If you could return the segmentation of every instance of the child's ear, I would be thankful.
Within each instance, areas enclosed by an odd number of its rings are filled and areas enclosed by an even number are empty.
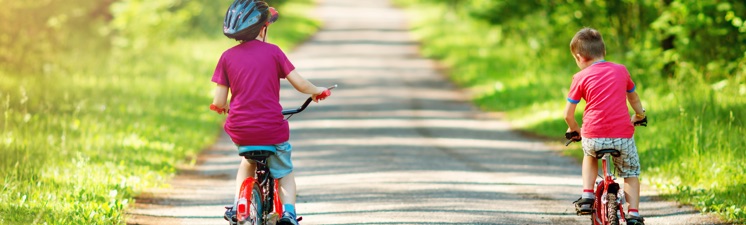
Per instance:
[[[587,59],[579,54],[576,54],[574,55],[579,62],[584,62],[588,61]]]

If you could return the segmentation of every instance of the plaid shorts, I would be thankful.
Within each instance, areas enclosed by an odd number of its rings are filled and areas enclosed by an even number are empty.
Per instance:
[[[604,149],[618,149],[621,153],[620,157],[612,157],[614,165],[618,174],[623,178],[634,177],[639,177],[640,173],[640,166],[639,157],[634,139],[635,138],[582,138],[582,147],[585,154],[589,156],[595,157],[595,152]]]

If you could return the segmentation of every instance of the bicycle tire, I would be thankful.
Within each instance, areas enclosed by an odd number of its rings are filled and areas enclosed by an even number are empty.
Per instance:
[[[609,225],[619,225],[619,217],[617,213],[619,210],[617,201],[617,197],[616,193],[608,193],[607,195],[606,210],[607,216],[607,220],[609,223]]]
[[[249,220],[243,221],[238,221],[238,225],[261,225],[263,218],[263,204],[261,200],[261,190],[257,184],[254,184],[251,191],[251,196],[244,196],[248,199],[251,199],[249,210]],[[250,193],[245,193],[248,194]]]

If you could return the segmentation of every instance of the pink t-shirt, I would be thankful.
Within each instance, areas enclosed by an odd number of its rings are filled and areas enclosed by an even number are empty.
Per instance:
[[[230,87],[231,92],[230,109],[224,128],[235,144],[240,145],[270,145],[282,143],[289,139],[289,126],[281,113],[282,109],[279,96],[280,88],[279,82],[295,69],[293,65],[278,46],[257,40],[252,40],[235,46],[225,51],[219,60],[212,78],[213,82]]]
[[[587,104],[583,114],[582,137],[587,138],[631,138],[634,133],[634,126],[630,121],[630,117],[627,106],[627,93],[631,93],[635,91],[635,85],[632,80],[627,69],[623,65],[602,61],[592,65],[575,74],[573,79],[568,97],[568,101],[576,104],[580,102],[581,98],[585,100]]]

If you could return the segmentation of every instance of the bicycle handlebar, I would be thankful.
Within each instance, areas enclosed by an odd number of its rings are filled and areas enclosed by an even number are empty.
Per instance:
[[[314,98],[310,97],[302,104],[302,106],[296,109],[283,109],[282,112],[283,115],[290,115],[299,113],[305,110],[310,103],[313,99]]]
[[[582,139],[577,131],[572,131],[574,132],[566,132],[565,136],[567,140],[568,139],[569,139],[565,144],[565,146],[569,146],[570,143],[575,142],[583,140]],[[644,117],[642,120],[638,121],[633,124],[635,126],[643,126],[647,127],[647,123],[648,123],[647,117]],[[576,136],[580,137],[576,140],[572,138]]]
[[[568,140],[565,144],[565,146],[569,146],[570,142],[571,143],[575,141],[571,139],[572,140]]]
[[[310,102],[314,100],[314,98],[313,97],[309,97],[302,105],[302,106],[296,109],[284,109],[281,111],[283,116],[284,115],[291,115],[299,113],[305,110],[310,103]],[[331,94],[330,90],[335,88],[339,85],[336,84],[328,88],[325,91],[318,95],[316,95],[316,99],[321,100],[322,100],[331,95]],[[218,113],[219,114],[228,114],[230,111],[230,109],[223,109],[211,104],[210,109]]]
[[[299,113],[305,110],[310,103],[310,102],[314,100],[314,98],[313,97],[309,97],[299,108],[295,109],[283,109],[282,112],[283,115],[291,115]],[[322,100],[331,95],[331,91],[330,90],[335,88],[339,85],[336,84],[335,85],[328,87],[327,90],[316,96],[316,99],[321,100]]]

